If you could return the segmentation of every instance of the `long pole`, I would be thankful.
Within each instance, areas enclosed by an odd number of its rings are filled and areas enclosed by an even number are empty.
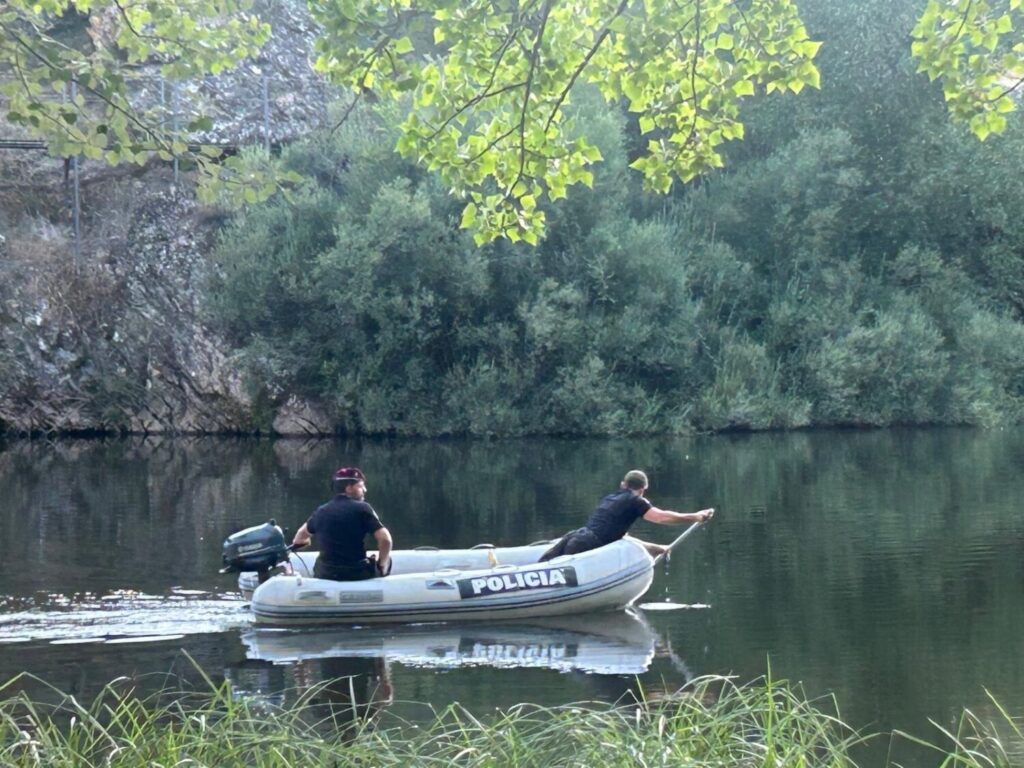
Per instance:
[[[689,536],[706,523],[706,521],[703,522],[697,522],[688,527],[685,531],[669,544],[665,552],[659,555],[654,558],[654,566],[659,562],[678,545]]]

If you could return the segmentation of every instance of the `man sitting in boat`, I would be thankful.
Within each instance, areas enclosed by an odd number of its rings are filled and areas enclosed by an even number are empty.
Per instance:
[[[320,553],[314,566],[314,577],[342,581],[362,580],[385,575],[389,572],[392,538],[387,528],[383,525],[372,506],[364,500],[367,489],[363,472],[358,467],[342,467],[334,475],[331,483],[336,496],[317,509],[295,534],[292,544],[297,548],[309,544],[312,535],[317,536]],[[368,559],[365,547],[365,537],[373,535],[378,548],[378,557]]]
[[[645,496],[649,480],[641,469],[627,472],[617,491],[604,497],[583,527],[569,532],[541,556],[541,562],[566,554],[578,554],[616,541],[624,537],[632,524],[641,517],[650,522],[669,525],[704,522],[713,515],[714,510],[710,508],[693,513],[683,513],[656,508]],[[654,558],[664,553],[669,548],[656,544],[638,540]]]

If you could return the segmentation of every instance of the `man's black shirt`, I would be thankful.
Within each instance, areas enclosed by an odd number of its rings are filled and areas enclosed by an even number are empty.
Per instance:
[[[653,506],[645,497],[634,495],[630,490],[624,489],[611,494],[603,498],[584,526],[597,536],[602,546],[622,538],[632,524]]]
[[[317,536],[317,544],[320,551],[320,559],[326,564],[336,566],[351,566],[357,564],[366,559],[365,537],[381,529],[383,525],[370,504],[340,494],[318,508],[307,521],[307,531]]]

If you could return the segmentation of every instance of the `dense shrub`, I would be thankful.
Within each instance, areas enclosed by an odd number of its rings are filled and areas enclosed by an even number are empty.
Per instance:
[[[326,404],[339,431],[361,433],[510,435],[532,433],[618,434],[688,429],[688,403],[698,388],[693,374],[699,357],[698,305],[688,283],[676,226],[666,221],[635,222],[629,214],[619,172],[626,162],[618,123],[604,112],[599,115],[610,171],[598,177],[593,191],[579,195],[551,214],[551,239],[538,249],[503,243],[481,251],[456,226],[458,207],[433,179],[405,166],[372,178],[364,170],[390,142],[385,130],[375,142],[364,121],[337,136],[290,149],[283,162],[306,172],[311,183],[290,197],[247,209],[226,229],[215,255],[210,306],[226,334],[242,348],[248,376],[257,397],[272,403],[295,393]],[[578,227],[583,220],[593,224],[585,234]]]
[[[926,314],[912,304],[898,309],[865,314],[860,323],[840,338],[825,340],[812,359],[818,393],[815,411],[819,421],[825,423],[880,425],[899,423],[932,423],[940,420],[943,395],[949,371],[949,355],[943,350],[941,334]]]
[[[806,13],[815,36],[845,42],[822,48],[823,89],[747,110],[748,140],[735,145],[725,171],[657,199],[640,193],[627,165],[642,139],[633,123],[584,89],[574,94],[576,116],[604,156],[592,190],[582,189],[546,209],[549,233],[537,249],[501,242],[477,250],[458,228],[459,206],[431,175],[402,161],[391,150],[399,114],[362,112],[336,134],[288,148],[282,161],[311,180],[303,190],[245,211],[225,230],[218,252],[210,303],[225,331],[241,351],[257,401],[273,406],[295,393],[324,405],[339,431],[354,433],[517,435],[533,433],[601,434],[917,423],[993,424],[1024,419],[1024,216],[1024,178],[1018,171],[1024,133],[1019,115],[1005,136],[981,144],[947,121],[939,91],[915,73],[904,44],[914,14],[880,0],[853,5],[807,0]]]

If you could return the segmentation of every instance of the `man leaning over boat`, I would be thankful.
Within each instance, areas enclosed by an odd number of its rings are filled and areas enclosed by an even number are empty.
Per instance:
[[[668,525],[706,522],[715,511],[711,508],[692,513],[683,513],[656,508],[645,496],[648,486],[648,478],[642,470],[632,470],[627,472],[617,491],[604,497],[583,527],[569,532],[541,556],[540,561],[544,562],[558,556],[576,554],[600,547],[623,538],[634,522],[640,518],[652,523]],[[664,554],[668,547],[636,539],[654,557]]]
[[[314,577],[342,581],[357,581],[387,575],[391,566],[392,537],[371,505],[364,500],[367,490],[365,474],[357,467],[343,467],[334,474],[331,485],[335,495],[331,500],[320,506],[298,530],[292,540],[295,548],[306,546],[314,535],[317,537],[320,553],[314,566]],[[378,551],[376,558],[367,556],[365,538],[372,535],[376,542]]]

